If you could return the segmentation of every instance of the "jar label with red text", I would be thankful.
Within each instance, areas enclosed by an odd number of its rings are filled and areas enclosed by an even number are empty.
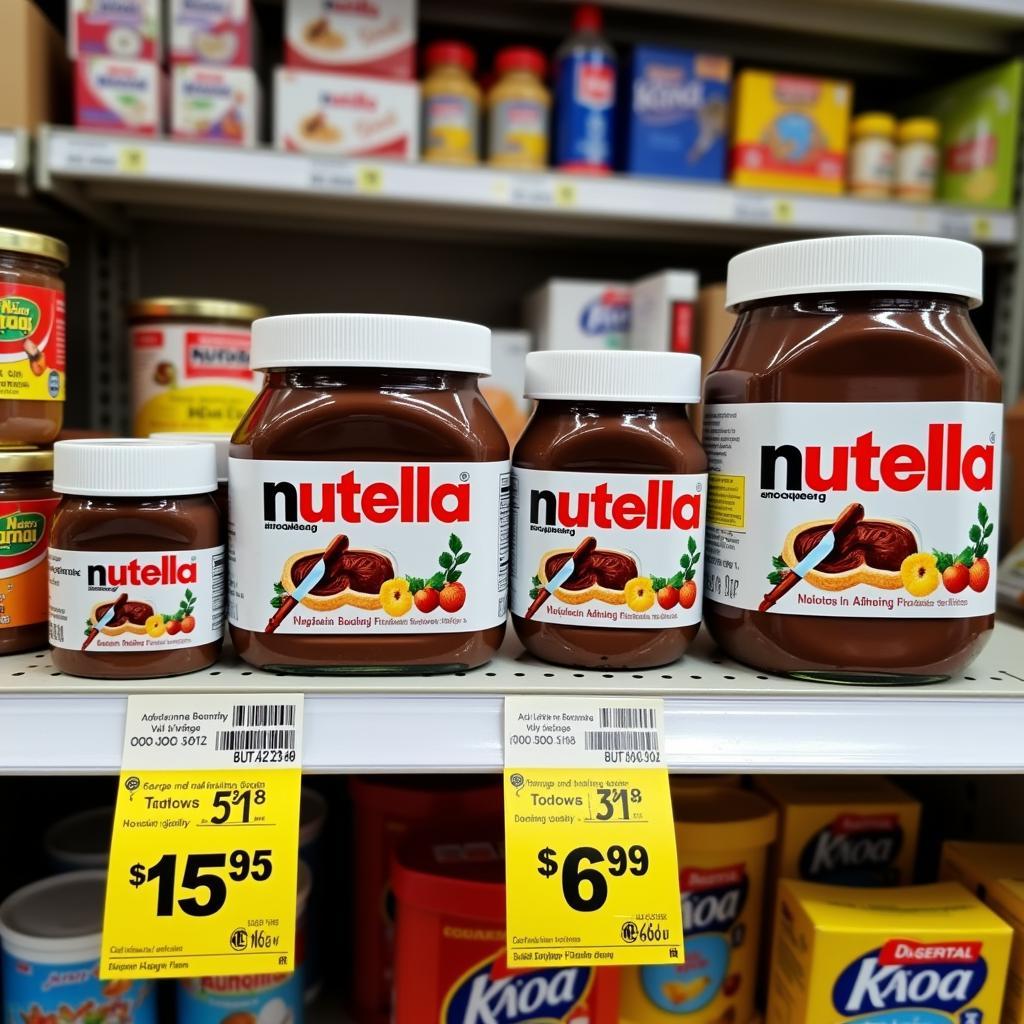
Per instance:
[[[0,501],[0,629],[40,624],[47,621],[47,550],[52,517],[60,498],[22,501]]]
[[[261,633],[392,634],[480,631],[505,621],[508,553],[509,462],[467,463],[429,463],[253,460],[229,459],[231,567],[228,620],[236,627]]]
[[[953,618],[991,615],[995,608],[994,560],[998,552],[1002,408],[1001,403],[934,402],[926,403],[777,403],[716,405],[705,408],[703,441],[709,460],[707,598],[735,607],[771,613],[850,617]]]
[[[68,650],[146,652],[196,647],[220,641],[223,635],[224,572],[225,554],[223,546],[196,550],[128,552],[49,550],[49,637],[51,645]]]
[[[22,284],[0,283],[0,399],[19,399],[53,401],[63,401],[65,397],[65,299],[63,290]]]
[[[706,474],[667,475],[555,472],[513,469],[513,562],[510,603],[514,615],[538,621],[603,628],[672,628],[700,623],[702,611]]]

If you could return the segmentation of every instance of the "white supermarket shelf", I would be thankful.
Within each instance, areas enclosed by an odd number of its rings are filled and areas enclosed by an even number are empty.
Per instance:
[[[123,208],[152,214],[184,209],[234,215],[284,218],[324,226],[356,220],[448,231],[501,232],[512,235],[578,235],[642,239],[696,237],[704,241],[832,233],[897,232],[965,238],[990,247],[1009,247],[1016,239],[1016,218],[1009,212],[752,191],[724,186],[633,178],[509,173],[487,168],[450,168],[421,164],[308,156],[264,149],[246,150],[171,141],[124,138],[50,127],[40,130],[36,167],[37,185],[82,210],[110,220]]]
[[[666,698],[667,762],[675,771],[1024,773],[1024,630],[1000,623],[985,650],[962,677],[932,686],[877,689],[790,681],[761,674],[724,659],[703,637],[688,656],[674,666],[648,671],[608,673],[559,669],[528,658],[511,637],[498,658],[482,669],[446,676],[368,677],[299,677],[257,672],[231,659],[204,673],[150,682],[99,682],[66,677],[53,669],[48,653],[0,658],[0,773],[110,773],[118,769],[127,693],[302,689],[307,695],[304,766],[310,772],[462,772],[499,770],[502,763],[502,696],[505,692],[660,695]]]
[[[28,195],[29,147],[29,137],[23,130],[0,130],[0,195]]]

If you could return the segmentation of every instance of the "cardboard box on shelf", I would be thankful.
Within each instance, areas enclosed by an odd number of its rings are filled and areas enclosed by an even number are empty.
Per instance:
[[[125,60],[103,57],[81,58],[75,62],[75,126],[86,129],[151,136],[160,134],[163,126],[163,100],[164,82],[162,70],[154,62]]]
[[[732,160],[732,182],[737,185],[758,188],[772,188],[838,195],[844,191],[850,115],[853,89],[846,81],[746,69],[736,79]]]
[[[987,899],[988,888],[999,878],[1024,877],[1024,843],[948,840],[943,843],[939,868],[939,880],[951,880],[960,882],[982,899]]]
[[[634,48],[627,64],[619,107],[621,169],[633,174],[719,181],[724,180],[726,173],[732,64],[729,58],[666,47],[641,45]]]
[[[68,105],[70,70],[60,35],[33,0],[4,0],[0,5],[0,36],[5,44],[4,57],[0,64],[0,128],[17,128],[32,130],[40,123],[64,121]]]
[[[496,330],[492,334],[492,374],[481,381],[481,390],[512,445],[517,441],[526,423],[532,403],[523,396],[525,381],[525,359],[531,345],[531,338],[529,332]]]
[[[630,284],[622,281],[601,281],[554,278],[528,296],[524,303],[524,321],[532,333],[538,350],[559,349],[621,349],[627,346],[630,328],[631,305]]]
[[[162,54],[161,20],[162,16],[160,0],[67,0],[67,38],[68,54],[73,61],[81,57],[109,57],[127,60],[160,61]]]
[[[698,295],[698,276],[696,272],[684,270],[666,270],[638,280],[632,285],[632,307],[629,344],[631,349],[640,350],[692,353],[697,351],[694,324],[695,305]]]
[[[417,34],[416,0],[376,0],[372,3],[339,3],[335,0],[285,0],[285,65],[291,68],[305,68],[371,75],[408,80],[414,78]]]
[[[333,74],[277,68],[274,81],[274,137],[276,148],[313,154],[356,156],[383,156],[415,161],[419,153],[419,88],[417,84],[352,75]]]
[[[219,67],[179,64],[172,69],[171,112],[171,134],[175,138],[243,146],[254,146],[258,143],[260,116],[260,86],[255,73],[251,68]]]
[[[168,0],[169,46],[171,62],[209,64],[220,66],[251,67],[255,61],[254,44],[256,24],[251,0]]]

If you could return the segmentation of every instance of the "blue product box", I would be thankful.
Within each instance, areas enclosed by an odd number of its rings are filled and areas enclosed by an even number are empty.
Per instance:
[[[643,175],[719,181],[726,179],[732,64],[730,58],[669,48],[642,45],[635,48],[627,68],[622,91],[619,167],[626,172]]]

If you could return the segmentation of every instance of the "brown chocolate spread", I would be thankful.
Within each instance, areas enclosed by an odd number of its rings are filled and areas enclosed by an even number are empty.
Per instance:
[[[917,542],[912,531],[897,523],[863,520],[843,539],[839,542],[833,552],[815,567],[817,572],[828,574],[837,574],[856,569],[863,565],[898,573],[904,559],[917,551]],[[794,540],[794,549],[798,559],[803,559],[830,529],[829,525],[822,525],[802,531]]]
[[[732,336],[705,380],[705,407],[747,403],[857,403],[1000,402],[1000,376],[976,333],[964,300],[932,294],[850,292],[765,299],[742,305]],[[730,656],[764,670],[815,678],[870,682],[933,681],[956,673],[980,651],[994,626],[994,616],[915,618],[826,616],[768,613],[719,602],[709,591],[704,608],[705,622],[716,641]],[[835,573],[862,560],[878,568],[898,571],[902,555],[917,549],[912,535],[890,523],[880,524],[867,519],[820,569]],[[809,550],[815,538],[812,530],[799,538],[799,551]],[[870,495],[859,498],[871,512]]]
[[[144,625],[146,621],[154,612],[153,606],[145,602],[127,600],[123,602],[107,625],[114,628],[130,623],[134,625]],[[96,614],[98,619],[103,618],[114,602],[98,606]]]
[[[599,586],[609,590],[622,591],[629,580],[638,575],[638,568],[634,560],[624,553],[597,549],[584,558],[561,588],[568,591],[581,591],[593,586]],[[545,568],[547,579],[553,578],[572,554],[567,552],[555,555],[548,559]]]
[[[378,594],[383,583],[394,576],[394,567],[390,560],[378,552],[348,549],[328,567],[322,580],[313,587],[311,595],[330,595],[349,590],[365,594]],[[293,566],[291,574],[293,582],[297,584],[303,580],[319,561],[321,556],[317,553],[298,559]]]

